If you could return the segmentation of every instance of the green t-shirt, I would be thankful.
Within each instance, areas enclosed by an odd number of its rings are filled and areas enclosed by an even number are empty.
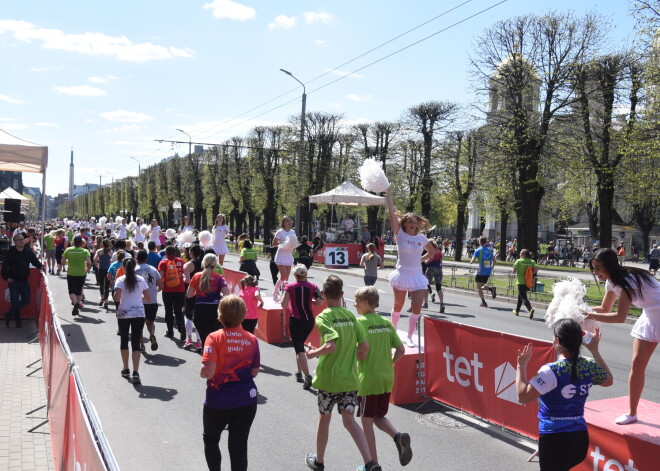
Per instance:
[[[358,391],[359,381],[357,367],[357,344],[366,341],[366,335],[354,315],[348,310],[342,307],[333,307],[324,309],[316,318],[316,324],[322,341],[322,345],[330,341],[335,341],[336,347],[334,352],[320,357],[313,382],[313,386],[317,389],[332,393]]]
[[[221,265],[219,263],[215,265],[214,272],[220,275],[224,276],[224,271]]]
[[[44,246],[45,250],[55,250],[54,237],[49,234],[45,234],[43,238],[44,242]]]
[[[526,285],[525,277],[526,271],[528,266],[531,266],[533,271],[537,266],[535,261],[531,259],[525,258],[520,258],[514,262],[513,268],[517,270],[517,283],[521,285]]]
[[[541,255],[545,255],[547,254],[548,244],[540,244],[540,248],[539,251]]]
[[[69,247],[63,252],[62,258],[67,261],[68,266],[67,271],[67,276],[86,276],[86,272],[87,270],[85,262],[90,256],[90,254],[88,250],[81,247]]]
[[[66,232],[66,236],[68,240],[69,243],[72,243],[73,239],[75,235],[75,232],[72,230],[70,230]]]
[[[370,313],[358,318],[358,322],[366,333],[366,337],[370,347],[366,361],[358,361],[358,368],[360,384],[358,391],[358,396],[376,395],[391,392],[394,379],[394,370],[392,360],[392,349],[401,346],[402,342],[393,325],[390,321],[375,313]]]
[[[240,253],[240,256],[244,257],[244,260],[257,260],[257,252],[253,249],[251,249],[243,248]]]

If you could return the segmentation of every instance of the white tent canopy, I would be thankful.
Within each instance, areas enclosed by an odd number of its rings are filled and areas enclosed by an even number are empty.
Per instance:
[[[24,196],[9,186],[8,188],[1,192],[0,193],[0,203],[4,203],[6,199],[16,199],[21,200],[21,203],[29,202],[30,198]]]
[[[48,161],[48,147],[39,145],[18,138],[0,129],[0,171],[11,171],[41,173],[45,173]]]
[[[327,192],[308,197],[310,203],[334,204],[354,206],[373,205],[385,205],[385,198],[373,195],[360,189],[347,180],[337,187]]]

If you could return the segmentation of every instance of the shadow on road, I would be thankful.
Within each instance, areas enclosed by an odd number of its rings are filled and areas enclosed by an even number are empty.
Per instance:
[[[143,355],[144,363],[157,366],[177,367],[187,362],[184,359],[160,354],[148,354]]]
[[[87,316],[85,316],[83,311],[81,311],[79,315],[79,316],[73,318],[73,319],[75,323],[96,324],[101,324],[106,322],[105,320],[98,318],[91,317]]]
[[[143,385],[133,385],[134,389],[139,393],[139,398],[144,399],[156,399],[162,401],[171,401],[178,394],[178,390],[170,388],[166,388],[154,386]]]
[[[289,372],[273,368],[267,366],[262,364],[261,367],[261,373],[276,376],[282,376],[289,377],[293,375]]]
[[[90,352],[91,350],[87,342],[81,326],[74,323],[69,323],[61,322],[61,327],[67,338],[66,338],[69,348],[72,353],[79,352]],[[82,319],[78,319],[78,321],[82,321]],[[84,321],[80,323],[85,323]]]
[[[263,394],[258,394],[257,400],[257,404],[260,405],[266,404],[267,403],[268,399],[267,397],[262,395]]]

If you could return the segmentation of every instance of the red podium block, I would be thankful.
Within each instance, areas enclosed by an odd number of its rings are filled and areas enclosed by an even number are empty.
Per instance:
[[[424,356],[419,356],[417,348],[405,347],[406,351],[403,357],[394,364],[394,382],[390,398],[390,403],[396,405],[401,404],[420,403],[425,400],[420,398],[420,394],[426,394],[426,380],[423,366]],[[418,379],[418,361],[422,362],[421,367],[420,376]]]
[[[640,471],[659,469],[660,449],[660,404],[641,400],[638,409],[639,421],[633,424],[625,425],[617,425],[613,421],[628,410],[628,396],[610,399],[588,402],[585,406],[585,416],[588,426],[590,441],[587,458],[575,469],[585,471],[607,471],[611,470]]]
[[[287,341],[290,342],[289,323],[289,313],[283,316],[281,304],[273,300],[272,296],[262,296],[264,303],[263,308],[259,309],[259,315],[257,327],[254,334],[260,339],[268,343],[279,343]],[[317,348],[320,344],[320,337],[317,329],[315,326],[306,341],[307,344]],[[315,317],[326,308],[325,303],[319,306],[313,306],[313,312]]]

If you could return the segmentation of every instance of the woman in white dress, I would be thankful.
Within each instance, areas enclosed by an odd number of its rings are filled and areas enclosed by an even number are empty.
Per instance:
[[[134,237],[133,238],[137,246],[138,241],[139,242],[145,242],[145,237],[141,232],[141,226],[143,225],[143,221],[141,218],[137,218],[136,221],[136,227],[133,232],[134,233]]]
[[[660,339],[660,283],[649,273],[643,269],[621,266],[618,261],[617,254],[614,250],[607,248],[596,251],[590,263],[593,273],[601,281],[605,281],[605,294],[600,306],[592,308],[594,312],[585,312],[587,318],[606,323],[622,323],[626,320],[631,304],[642,309],[642,313],[634,325],[630,335],[634,337],[631,369],[629,376],[629,411],[618,418],[614,422],[621,425],[637,422],[637,408],[644,387],[646,367]],[[617,312],[611,311],[618,297]]]
[[[293,222],[291,217],[285,215],[282,219],[281,223],[281,227],[275,234],[271,244],[273,247],[277,247],[277,251],[274,260],[278,268],[279,274],[279,279],[274,287],[273,298],[277,302],[279,299],[279,290],[283,283],[288,282],[291,270],[294,263],[292,252],[298,244],[284,244],[288,236],[297,239],[295,232],[292,228]]]
[[[213,238],[213,249],[219,260],[220,266],[224,265],[224,260],[225,256],[228,252],[228,248],[225,239],[229,232],[229,228],[226,224],[224,214],[217,214],[212,230]]]
[[[404,305],[407,291],[411,293],[411,314],[409,320],[407,340],[407,346],[414,347],[413,336],[416,326],[427,291],[428,281],[422,270],[421,263],[432,259],[436,250],[425,235],[420,232],[430,230],[429,221],[424,217],[411,213],[401,215],[395,212],[393,205],[391,193],[388,188],[386,196],[391,227],[396,237],[398,256],[395,270],[387,276],[394,293],[394,306],[391,313],[391,320],[396,329],[400,316],[400,312]],[[422,253],[425,248],[427,252],[422,258]]]
[[[152,219],[151,223],[149,240],[155,242],[157,247],[161,246],[160,239],[161,229],[158,223],[157,219]]]
[[[178,231],[178,233],[187,232],[185,231],[194,232],[194,227],[195,226],[191,225],[189,215],[188,217],[187,215],[183,217],[183,220],[181,225]]]

